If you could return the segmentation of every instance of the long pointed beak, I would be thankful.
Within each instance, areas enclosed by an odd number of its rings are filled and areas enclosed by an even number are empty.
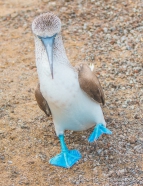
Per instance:
[[[47,38],[41,37],[39,35],[39,37],[44,45],[45,47],[48,58],[49,63],[52,77],[53,80],[53,45],[55,37],[55,35],[51,37],[45,37]]]

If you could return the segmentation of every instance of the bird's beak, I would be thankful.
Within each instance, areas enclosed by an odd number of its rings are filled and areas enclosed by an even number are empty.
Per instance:
[[[45,47],[48,58],[49,63],[52,77],[53,80],[53,48],[54,40],[56,35],[55,35],[51,37],[47,37],[43,38],[45,37],[40,37],[39,35],[39,37],[44,45]]]

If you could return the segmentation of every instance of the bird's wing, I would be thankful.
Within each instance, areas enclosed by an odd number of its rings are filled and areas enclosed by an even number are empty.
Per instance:
[[[75,68],[77,69],[78,73],[78,77],[80,86],[82,90],[88,94],[88,96],[89,96],[96,101],[103,104],[104,106],[105,102],[105,98],[104,95],[103,90],[99,81],[95,74],[95,73],[94,69],[90,69],[88,65],[80,63],[81,64],[76,65]]]
[[[35,92],[35,97],[38,104],[38,105],[42,111],[44,111],[47,116],[50,116],[51,115],[51,111],[47,102],[44,97],[43,97],[41,92],[40,89],[40,84],[38,84],[36,89]]]

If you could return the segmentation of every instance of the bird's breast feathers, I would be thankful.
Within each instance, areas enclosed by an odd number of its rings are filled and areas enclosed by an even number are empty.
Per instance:
[[[66,69],[58,70],[56,72],[56,68],[55,70],[53,79],[45,73],[40,73],[43,75],[39,78],[40,80],[40,89],[42,93],[42,94],[47,101],[52,103],[60,107],[61,106],[67,105],[68,106],[76,96],[79,89],[80,89],[78,81],[78,78],[75,72],[71,69],[67,68],[68,69],[64,68]]]

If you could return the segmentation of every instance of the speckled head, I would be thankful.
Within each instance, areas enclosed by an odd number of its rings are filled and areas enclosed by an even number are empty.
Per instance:
[[[37,35],[37,36],[44,37],[51,37],[56,34],[60,32],[61,30],[61,22],[59,18],[55,15],[52,13],[48,13],[50,12],[42,14],[41,15],[35,18],[32,24],[32,29],[33,33]]]
[[[55,40],[56,35],[60,32],[61,28],[61,22],[59,18],[53,14],[51,13],[45,13],[35,18],[32,24],[32,30],[35,35],[41,40],[45,48],[47,54],[50,67],[51,71],[52,79],[53,77],[53,47]]]

